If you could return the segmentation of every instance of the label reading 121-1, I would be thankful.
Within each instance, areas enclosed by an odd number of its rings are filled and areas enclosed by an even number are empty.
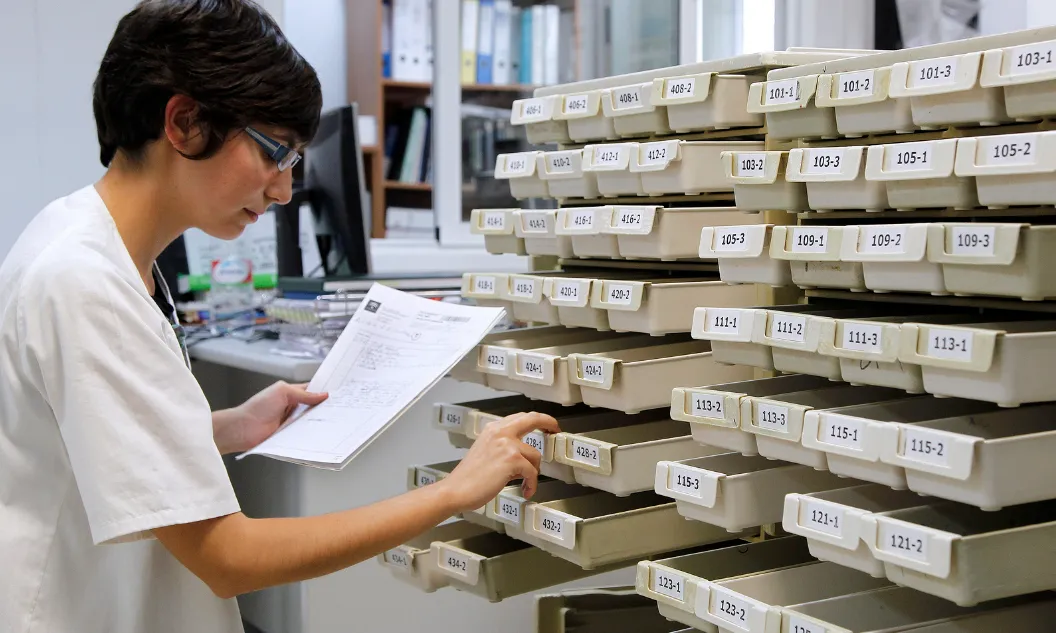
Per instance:
[[[799,525],[837,537],[841,537],[845,519],[843,511],[835,507],[817,502],[805,497],[800,500],[800,508]]]

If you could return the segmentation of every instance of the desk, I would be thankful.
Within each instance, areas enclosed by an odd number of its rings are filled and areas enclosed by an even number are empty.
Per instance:
[[[321,363],[319,359],[296,358],[272,353],[275,344],[275,340],[260,340],[249,342],[230,337],[205,340],[192,344],[189,350],[192,359],[243,371],[257,373],[294,383],[309,382]]]

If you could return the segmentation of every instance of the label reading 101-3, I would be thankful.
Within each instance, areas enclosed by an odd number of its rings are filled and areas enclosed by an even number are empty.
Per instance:
[[[958,60],[956,56],[911,62],[909,70],[908,85],[911,88],[938,86],[955,83],[957,70]]]

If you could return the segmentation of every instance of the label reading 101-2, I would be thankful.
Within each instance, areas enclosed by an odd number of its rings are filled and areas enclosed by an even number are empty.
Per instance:
[[[437,483],[437,477],[433,474],[418,470],[416,473],[416,481],[418,487],[423,487]]]
[[[875,70],[867,70],[856,72],[844,73],[837,75],[837,98],[846,98],[870,96],[874,93],[875,87]]]

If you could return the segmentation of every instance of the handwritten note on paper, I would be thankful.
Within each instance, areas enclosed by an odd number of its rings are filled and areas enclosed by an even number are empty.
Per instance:
[[[372,288],[310,383],[309,390],[329,392],[329,400],[313,408],[299,408],[276,434],[241,457],[255,454],[322,468],[341,469],[390,425],[481,340],[502,316],[502,308],[484,308],[432,301],[376,284]]]

